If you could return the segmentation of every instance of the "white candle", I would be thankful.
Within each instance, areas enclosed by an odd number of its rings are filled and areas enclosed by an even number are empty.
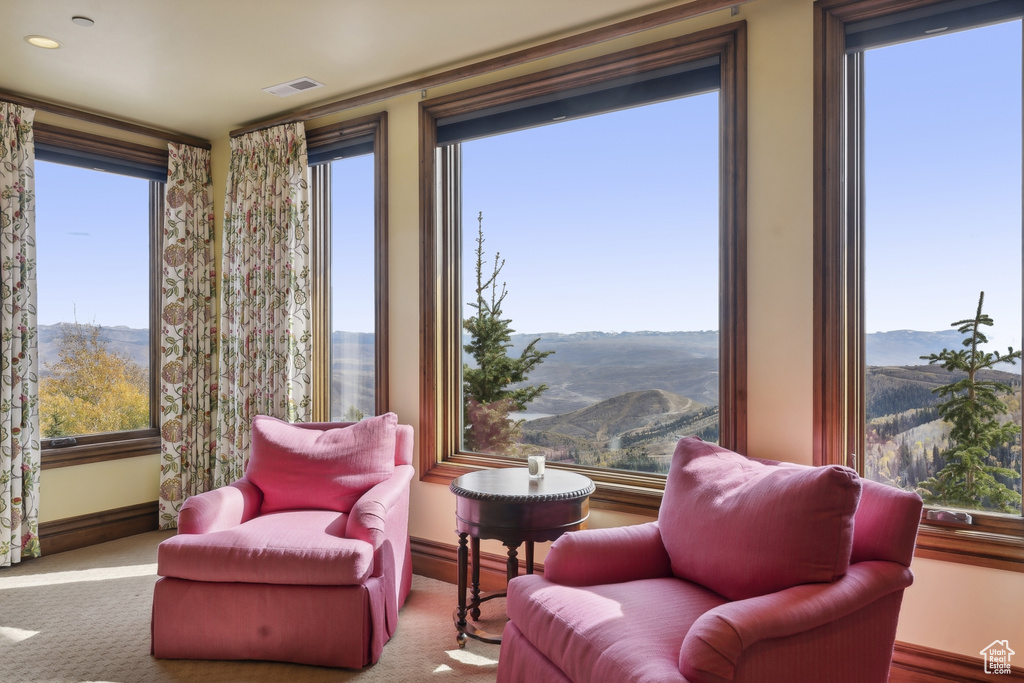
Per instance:
[[[545,462],[545,456],[541,455],[530,455],[528,458],[528,462],[529,474],[531,478],[541,478],[544,476]]]

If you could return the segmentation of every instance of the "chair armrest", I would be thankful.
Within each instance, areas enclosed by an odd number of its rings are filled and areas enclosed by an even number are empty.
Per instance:
[[[248,521],[258,514],[263,498],[262,491],[247,479],[243,478],[231,484],[208,492],[191,496],[183,503],[178,515],[178,534],[204,534],[227,529]]]
[[[830,584],[805,584],[770,594],[724,604],[707,612],[696,620],[683,640],[679,656],[680,671],[689,681],[733,681],[736,667],[744,651],[761,640],[792,636],[840,619],[893,592],[905,589],[913,582],[913,575],[909,569],[897,563],[882,561],[868,561],[851,565],[845,576]]]
[[[671,576],[671,563],[663,544],[657,522],[649,522],[644,524],[612,528],[575,531],[564,534],[553,543],[544,562],[544,577],[550,581],[563,585],[580,586],[616,583],[642,579]]]
[[[345,534],[346,537],[363,540],[371,544],[376,551],[386,539],[386,522],[389,511],[409,496],[410,486],[415,471],[412,465],[396,466],[392,477],[374,486],[365,492],[354,505],[350,511]]]

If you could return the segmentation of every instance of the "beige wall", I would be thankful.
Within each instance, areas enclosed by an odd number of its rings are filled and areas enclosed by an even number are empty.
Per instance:
[[[160,455],[145,456],[107,462],[43,470],[40,481],[40,519],[41,523],[154,501],[158,494],[160,470]]]
[[[741,7],[737,18],[727,11],[493,75],[430,90],[429,97],[561,63],[740,19],[748,21],[749,50],[748,361],[749,454],[803,463],[811,463],[812,417],[812,134],[813,118],[812,3],[808,0],[759,0]],[[413,93],[310,125],[320,125],[385,109],[389,112],[390,271],[392,407],[402,420],[418,428],[419,367],[419,204],[418,93]],[[1018,649],[1024,645],[1024,622],[1017,613],[1024,602],[1024,575],[943,562],[915,559],[916,584],[907,591],[898,634],[899,640],[973,656],[992,641],[1006,639]],[[43,472],[43,521],[132,504],[156,497],[155,459],[144,458]],[[414,482],[411,534],[445,543],[454,543],[454,501],[446,486]],[[229,151],[226,132],[213,148],[218,218],[223,215],[222,206]],[[644,518],[594,509],[591,526],[602,527],[643,522]]]

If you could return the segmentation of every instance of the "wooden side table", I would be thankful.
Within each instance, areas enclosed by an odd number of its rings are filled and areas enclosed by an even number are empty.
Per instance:
[[[526,572],[532,575],[534,567],[534,543],[554,540],[567,531],[583,528],[589,515],[589,497],[596,487],[589,478],[574,472],[548,468],[542,478],[530,478],[527,468],[503,468],[470,472],[455,479],[449,487],[456,497],[456,512],[459,543],[457,556],[458,574],[458,608],[453,616],[458,633],[457,642],[463,648],[469,637],[489,643],[501,643],[501,635],[489,633],[467,620],[467,615],[474,621],[480,617],[480,606],[483,602],[507,595],[504,591],[481,595],[479,588],[479,539],[497,539],[508,549],[507,575],[508,581],[518,576],[518,546],[526,543]],[[472,583],[467,582],[471,555]],[[467,601],[467,584],[471,592]]]

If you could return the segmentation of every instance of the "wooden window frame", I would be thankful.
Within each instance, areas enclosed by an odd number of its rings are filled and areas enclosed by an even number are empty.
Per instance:
[[[160,248],[164,209],[164,182],[149,181],[149,243],[150,276],[149,289],[150,359],[150,426],[144,429],[102,434],[75,436],[75,445],[55,447],[51,445],[52,439],[41,439],[41,469],[49,469],[156,454],[160,449],[159,422],[159,387],[157,362],[160,357],[161,285]],[[32,128],[35,141],[69,150],[137,163],[166,168],[168,161],[167,147],[155,148],[37,122]]]
[[[380,113],[308,130],[306,136],[308,149],[372,135],[374,160],[374,244],[375,338],[374,359],[375,365],[374,394],[375,412],[379,415],[390,410],[389,387],[388,263],[387,112]],[[312,263],[313,279],[312,298],[313,370],[312,375],[313,421],[330,421],[331,359],[331,289],[330,285],[331,220],[330,161],[310,167],[311,195]]]
[[[864,421],[865,344],[863,320],[864,290],[863,250],[864,244],[860,218],[863,214],[863,193],[856,187],[863,175],[863,81],[858,72],[863,68],[863,55],[846,60],[845,24],[937,4],[943,0],[818,0],[815,5],[814,232],[814,464],[844,464],[863,471],[863,463],[851,455],[864,453]],[[924,510],[915,556],[1013,571],[1024,572],[1024,517],[993,513],[974,513],[972,526],[927,520]]]
[[[459,452],[459,427],[461,420],[461,312],[458,308],[460,267],[459,147],[437,148],[437,119],[463,114],[682,63],[718,56],[721,65],[720,112],[721,149],[720,158],[720,403],[721,444],[743,453],[746,446],[746,25],[743,21],[422,102],[420,107],[421,171],[421,372],[419,454],[421,481],[446,484],[470,470],[521,465],[521,461],[499,456]],[[665,484],[665,476],[574,465],[555,465],[584,473],[595,481],[598,490],[591,498],[596,507],[646,515],[657,514]]]

